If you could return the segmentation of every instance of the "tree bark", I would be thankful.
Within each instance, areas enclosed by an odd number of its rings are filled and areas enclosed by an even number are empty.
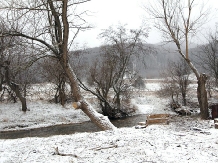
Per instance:
[[[19,85],[15,83],[11,82],[9,75],[9,68],[7,64],[5,67],[5,78],[6,82],[11,89],[11,90],[15,92],[16,95],[20,100],[22,104],[22,111],[24,112],[28,111],[27,110],[26,98],[22,96],[21,92],[20,91]]]
[[[203,119],[207,119],[209,118],[208,105],[207,93],[206,88],[206,84],[207,76],[204,74],[200,74],[200,78],[199,76],[198,81],[197,94],[200,110],[201,118]]]
[[[69,79],[72,92],[74,98],[76,102],[77,102],[81,105],[77,108],[80,108],[91,120],[93,122],[102,129],[105,130],[112,130],[116,128],[109,120],[108,117],[106,117],[96,112],[92,107],[84,98],[81,93],[75,73],[71,67],[69,63],[68,52],[69,29],[69,25],[67,12],[68,6],[68,2],[69,1],[65,0],[63,1],[62,10],[62,15],[63,29],[58,26],[57,27],[59,30],[59,34],[58,36],[63,38],[59,47],[59,57],[61,65]],[[57,18],[57,13],[53,12],[56,22],[60,21],[58,17]],[[49,0],[51,8],[53,8],[53,4],[51,0],[50,2]],[[61,34],[62,32],[63,30],[63,35]]]
[[[84,99],[81,93],[77,80],[76,76],[69,63],[65,64],[60,64],[62,65],[66,65],[63,67],[70,81],[70,85],[72,89],[72,93],[75,100],[75,101],[80,103],[80,104],[79,108],[90,118],[93,123],[94,123],[103,130],[113,130],[117,128],[109,121],[108,117],[104,116],[101,114],[97,113],[93,107]]]
[[[186,94],[187,93],[182,93],[182,95],[183,105],[186,106],[187,105]]]

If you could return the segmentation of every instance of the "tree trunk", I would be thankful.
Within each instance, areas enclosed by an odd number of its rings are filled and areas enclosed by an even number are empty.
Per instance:
[[[22,96],[21,92],[20,91],[19,85],[15,83],[14,83],[10,80],[9,69],[9,64],[7,61],[7,65],[5,67],[5,78],[6,82],[12,91],[14,91],[16,95],[20,100],[22,104],[22,111],[26,112],[27,111],[26,98]]]
[[[204,119],[208,119],[209,117],[208,104],[207,93],[206,88],[206,84],[207,76],[204,74],[200,74],[200,78],[199,76],[198,81],[197,94],[200,110],[201,118]]]
[[[19,85],[18,85],[14,83],[8,83],[9,87],[14,91],[16,95],[20,100],[22,104],[22,111],[26,112],[27,111],[26,98],[22,96],[21,91],[20,93]]]
[[[26,98],[22,97],[19,97],[20,100],[22,104],[22,111],[24,112],[28,111],[27,110]]]
[[[187,105],[186,94],[187,93],[182,93],[182,97],[183,105],[186,106]]]
[[[3,89],[3,85],[2,87],[3,83],[3,77],[1,75],[1,71],[0,74],[0,93]]]
[[[61,77],[61,80],[59,86],[59,92],[60,102],[62,106],[64,106],[66,102],[66,97],[65,88],[66,80],[65,82],[66,78],[65,80],[66,76],[65,75]]]
[[[74,72],[69,64],[70,63],[64,64],[62,62],[61,66],[62,65],[70,81],[70,85],[73,92],[72,93],[75,100],[75,101],[80,103],[80,107],[79,107],[91,120],[94,123],[102,129],[105,130],[113,130],[117,128],[109,121],[108,117],[104,116],[101,114],[97,113],[95,109],[85,100],[80,91],[79,85],[78,85],[76,76]]]
[[[207,76],[204,74],[199,73],[192,63],[191,63],[189,59],[185,58],[184,59],[186,60],[190,67],[193,71],[196,76],[198,81],[197,80],[198,85],[197,90],[197,96],[199,104],[201,117],[203,119],[207,119],[209,118],[208,103],[206,87]],[[184,58],[184,54],[183,56],[181,52],[181,54]]]
[[[102,129],[105,130],[112,130],[116,128],[109,120],[108,117],[106,117],[96,112],[92,107],[84,98],[81,93],[80,88],[78,84],[77,78],[74,72],[69,63],[68,53],[69,29],[68,14],[67,16],[68,6],[68,1],[66,0],[62,1],[62,14],[60,14],[62,18],[63,25],[61,28],[61,22],[59,18],[59,14],[55,11],[53,1],[49,0],[48,2],[52,10],[52,14],[54,17],[56,26],[55,26],[57,30],[56,33],[57,42],[61,44],[58,45],[59,50],[58,54],[56,54],[59,58],[60,63],[66,74],[70,82],[70,86],[72,91],[73,96],[76,102],[78,102],[78,108],[80,108],[91,120],[93,122]],[[76,33],[74,37],[77,35]]]

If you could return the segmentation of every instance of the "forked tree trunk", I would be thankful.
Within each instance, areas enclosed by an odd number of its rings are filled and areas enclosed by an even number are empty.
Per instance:
[[[203,119],[207,119],[209,118],[208,103],[207,95],[206,86],[207,76],[204,74],[200,74],[200,78],[199,76],[198,81],[197,94],[200,110],[201,118]]]

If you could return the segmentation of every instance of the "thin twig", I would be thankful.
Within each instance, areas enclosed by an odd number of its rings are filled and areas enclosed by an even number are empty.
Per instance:
[[[109,146],[103,147],[98,147],[89,149],[91,150],[95,150],[98,151],[96,150],[106,149],[113,148],[117,148],[119,146],[116,144],[114,144]]]

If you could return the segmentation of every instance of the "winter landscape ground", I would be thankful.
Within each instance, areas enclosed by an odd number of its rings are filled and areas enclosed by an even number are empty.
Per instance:
[[[134,127],[119,128],[114,131],[108,131],[77,133],[69,135],[56,135],[48,137],[30,137],[15,139],[0,139],[0,163],[31,163],[35,162],[64,163],[70,163],[74,162],[83,163],[107,163],[111,162],[116,163],[120,162],[127,163],[144,163],[148,162],[169,163],[179,163],[183,162],[196,163],[214,163],[218,162],[218,129],[215,129],[213,120],[201,120],[197,114],[190,116],[178,116],[168,107],[169,99],[157,96],[156,91],[160,89],[160,83],[156,82],[150,82],[146,84],[146,90],[142,92],[138,92],[131,101],[138,109],[135,114],[145,114],[145,119],[148,114],[166,113],[171,115],[169,125],[150,125],[145,128],[137,129]],[[29,111],[25,113],[21,112],[19,103],[0,103],[0,131],[4,131],[25,129],[36,128],[58,124],[64,124],[84,122],[90,120],[79,110],[75,110],[70,103],[64,107],[48,102],[44,99],[38,99],[39,95],[33,94],[29,97],[28,104]],[[40,90],[41,94],[48,92],[47,86]],[[85,98],[90,98],[90,102],[95,103],[88,94]]]

